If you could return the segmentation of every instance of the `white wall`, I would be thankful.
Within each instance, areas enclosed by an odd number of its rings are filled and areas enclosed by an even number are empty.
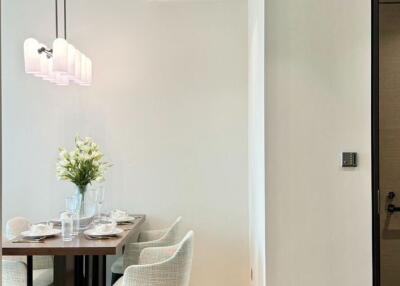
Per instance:
[[[248,13],[249,31],[248,35],[249,45],[249,110],[249,198],[250,258],[250,262],[253,274],[252,285],[257,286],[264,286],[266,278],[265,275],[266,259],[265,254],[265,233],[266,229],[265,220],[265,149],[264,130],[265,126],[264,121],[264,106],[265,90],[264,85],[265,79],[264,54],[265,26],[264,16],[264,0],[250,0],[248,3]]]
[[[370,120],[371,22],[371,0],[342,1],[320,0],[268,0],[266,6],[266,32],[267,80],[266,84],[267,174],[267,285],[272,286],[365,286],[372,285],[371,202]],[[359,167],[353,170],[340,169],[340,152],[349,150],[359,152]]]
[[[94,67],[94,85],[89,88],[72,86],[58,87],[23,73],[23,41],[31,36],[49,44],[54,37],[53,1],[4,0],[2,12],[3,92],[3,175],[3,220],[19,214],[37,220],[47,219],[54,216],[63,208],[65,196],[72,193],[71,185],[55,180],[55,164],[58,146],[71,147],[75,133],[92,136],[102,147],[107,157],[114,165],[107,175],[107,208],[117,207],[148,215],[149,227],[165,226],[179,215],[183,216],[186,229],[193,228],[196,234],[195,253],[192,286],[249,285],[247,149],[247,2],[243,0],[225,1],[69,1],[69,40],[93,59]]]

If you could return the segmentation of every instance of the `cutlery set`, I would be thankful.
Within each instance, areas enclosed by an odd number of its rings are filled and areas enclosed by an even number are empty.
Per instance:
[[[85,238],[89,240],[103,240],[115,238],[118,236],[115,235],[111,235],[99,236],[95,236],[85,235]]]
[[[35,238],[17,238],[13,240],[12,239],[12,243],[44,243],[44,241],[46,237],[44,236],[45,237]]]
[[[119,222],[116,224],[121,225],[131,225],[134,223],[132,222]]]

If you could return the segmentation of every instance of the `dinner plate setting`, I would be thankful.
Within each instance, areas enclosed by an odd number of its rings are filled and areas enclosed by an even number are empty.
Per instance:
[[[111,211],[110,217],[118,224],[120,225],[127,224],[132,224],[135,220],[136,218],[125,211],[119,210],[118,209],[116,210]]]
[[[50,237],[55,236],[61,234],[61,230],[59,229],[52,229],[47,231],[39,233],[37,232],[33,232],[30,230],[22,232],[21,233],[22,236],[28,238],[33,238]]]
[[[79,218],[79,224],[82,226],[89,226],[89,225],[92,221],[93,220],[93,216],[84,216]],[[60,217],[50,220],[50,223],[52,223],[57,226],[61,226],[62,222],[61,216],[63,213],[62,214],[61,212]],[[76,223],[75,219],[74,222]]]
[[[89,239],[101,239],[117,237],[120,234],[124,232],[124,230],[120,228],[117,227],[117,223],[114,219],[106,217],[103,217],[97,221],[94,225],[94,227],[89,229],[85,231],[84,232],[85,237]]]
[[[59,229],[55,229],[53,228],[53,224],[45,224],[39,223],[41,224],[35,224],[30,227],[30,229],[25,231],[21,232],[21,237],[24,239],[29,240],[33,240],[42,239],[59,235],[61,234],[61,230]]]
[[[108,237],[117,236],[122,233],[124,232],[124,230],[120,228],[115,228],[111,230],[107,231],[99,231],[98,228],[93,228],[85,231],[84,232],[85,235],[91,237]]]

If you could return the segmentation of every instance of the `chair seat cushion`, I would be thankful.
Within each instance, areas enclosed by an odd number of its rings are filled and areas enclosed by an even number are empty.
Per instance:
[[[33,270],[33,275],[32,273],[33,279],[33,284],[36,286],[46,286],[53,285],[53,269],[41,269],[37,270]]]
[[[113,285],[114,286],[122,286],[123,284],[123,277],[119,278]]]
[[[119,256],[121,257],[118,257],[116,261],[112,264],[111,271],[113,273],[122,274],[124,273],[123,256]]]

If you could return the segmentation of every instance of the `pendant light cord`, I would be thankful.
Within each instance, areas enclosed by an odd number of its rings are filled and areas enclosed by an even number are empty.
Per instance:
[[[56,32],[56,38],[58,38],[58,0],[55,0],[55,16]]]
[[[57,39],[59,35],[58,26],[58,0],[55,0],[55,15],[56,33],[56,37]],[[67,39],[66,15],[67,14],[66,9],[66,0],[64,0],[64,38]]]
[[[67,27],[66,22],[66,12],[67,14],[66,10],[67,12],[66,7],[66,0],[64,0],[64,38],[67,39],[67,30],[66,25]]]

